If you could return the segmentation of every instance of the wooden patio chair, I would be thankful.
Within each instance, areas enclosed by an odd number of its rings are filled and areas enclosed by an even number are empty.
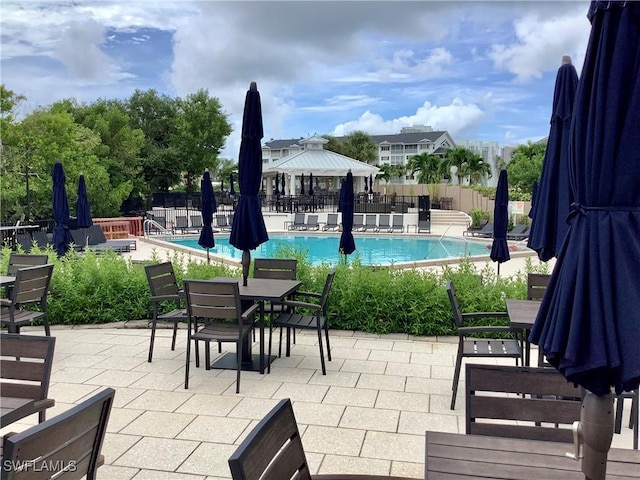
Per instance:
[[[581,403],[581,390],[577,388],[554,369],[542,368],[492,365],[466,364],[466,434],[573,443],[572,425],[574,421],[580,421]]]
[[[0,323],[6,325],[9,333],[20,333],[20,327],[38,320],[43,320],[46,335],[50,337],[50,329],[47,314],[47,297],[54,264],[44,265],[18,269],[15,274],[16,279],[11,289],[9,298],[0,298]],[[36,306],[39,310],[29,310],[24,307]]]
[[[279,401],[277,405],[257,424],[228,460],[233,480],[281,480],[285,479],[308,480],[408,480],[407,478],[369,475],[339,474],[311,475],[302,443],[290,398],[286,398]]]
[[[551,275],[547,274],[528,273],[527,280],[527,296],[528,300],[542,300],[545,294]],[[540,348],[538,348],[538,367],[545,366],[550,367],[551,365],[544,361],[544,356]],[[526,337],[522,343],[526,344]],[[528,332],[524,332],[524,336],[528,334]]]
[[[157,322],[166,322],[173,323],[173,333],[172,337],[171,350],[175,350],[178,323],[189,320],[186,308],[181,306],[184,299],[184,292],[180,292],[171,261],[158,264],[145,266],[145,271],[150,289],[153,309],[153,317],[151,321],[151,333],[148,357],[148,362],[152,361]],[[163,302],[171,302],[175,303],[175,308],[165,313],[160,313]]]
[[[252,332],[254,328],[254,318],[259,309],[259,304],[255,303],[245,311],[242,310],[239,289],[238,280],[230,279],[219,280],[188,280],[184,282],[189,320],[188,337],[186,353],[185,376],[185,389],[188,389],[191,345],[194,341],[196,366],[199,367],[199,358],[198,341],[205,341],[205,356],[206,368],[209,369],[211,364],[209,342],[230,342],[236,344],[237,366],[236,393],[239,393],[242,358],[242,344]]]
[[[322,372],[324,376],[326,373],[322,336],[323,329],[325,334],[328,361],[331,361],[331,356],[327,317],[327,301],[335,275],[335,268],[328,273],[322,293],[297,291],[295,296],[296,300],[285,300],[281,302],[284,306],[292,308],[290,312],[283,312],[274,319],[272,319],[269,335],[269,340],[268,355],[271,356],[272,342],[272,334],[273,328],[280,327],[279,348],[278,356],[281,357],[282,337],[282,328],[286,329],[287,333],[286,346],[286,357],[290,356],[290,333],[291,329],[309,329],[317,331]],[[313,314],[305,314],[295,313],[296,308],[313,311]],[[316,302],[297,300],[300,298],[305,298]]]
[[[15,276],[18,269],[44,265],[48,263],[48,255],[25,254],[21,254],[13,252],[10,255],[8,264],[7,275]]]
[[[513,358],[517,361],[522,358],[522,350],[516,332],[508,326],[467,326],[466,322],[470,320],[478,320],[490,318],[501,318],[508,319],[508,314],[504,312],[488,312],[462,313],[460,309],[454,286],[451,281],[446,281],[446,287],[452,310],[454,321],[457,328],[459,340],[452,389],[451,409],[455,410],[455,405],[462,361],[463,358]],[[509,338],[495,339],[477,338],[473,335],[487,333],[504,333],[510,333]]]
[[[327,221],[322,227],[322,231],[333,230],[338,230],[340,229],[340,225],[338,222],[338,214],[336,213],[331,213],[327,214]]]
[[[46,418],[46,409],[55,406],[55,401],[48,396],[56,337],[13,334],[2,333],[0,337],[0,356],[1,360],[0,385],[3,397],[10,397],[35,400],[33,409],[25,413],[22,418],[38,412],[39,422],[43,422]]]
[[[80,479],[95,480],[98,467],[104,463],[104,458],[101,454],[115,392],[113,388],[106,388],[78,405],[36,426],[5,438],[3,457],[2,480],[10,480],[56,478],[68,480],[76,480]]]

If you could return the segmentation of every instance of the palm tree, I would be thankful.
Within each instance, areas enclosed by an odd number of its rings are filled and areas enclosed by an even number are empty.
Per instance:
[[[440,166],[442,162],[441,157],[432,153],[427,153],[425,152],[411,157],[406,168],[412,175],[418,172],[417,182],[421,184],[439,183],[441,176],[441,170]]]
[[[490,178],[492,176],[491,167],[487,162],[484,162],[482,157],[478,154],[473,154],[473,156],[468,159],[468,172],[470,180],[470,184],[478,183],[478,184],[482,183],[482,180],[486,177]]]
[[[449,176],[451,167],[455,166],[457,169],[456,175],[458,179],[458,184],[461,185],[464,178],[470,175],[470,166],[474,161],[475,153],[468,149],[463,147],[456,147],[447,150],[445,158],[441,165],[442,173],[447,176]]]
[[[378,157],[378,146],[372,141],[370,136],[365,131],[355,131],[346,137],[343,142],[343,149],[342,154],[369,164],[374,163]]]

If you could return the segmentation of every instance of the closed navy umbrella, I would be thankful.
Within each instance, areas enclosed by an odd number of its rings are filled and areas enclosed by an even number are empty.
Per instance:
[[[234,178],[233,173],[230,173],[230,195],[233,196],[236,194],[234,186]]]
[[[640,69],[640,2],[592,2],[589,14],[592,30],[576,96],[570,142],[569,179],[574,200],[568,233],[558,254],[556,265],[529,340],[538,345],[547,358],[569,381],[579,384],[589,391],[583,403],[581,423],[586,419],[590,427],[582,432],[585,446],[582,470],[590,478],[604,478],[607,458],[590,446],[590,442],[602,439],[610,443],[613,428],[611,387],[617,393],[640,388],[640,285],[638,278],[640,263],[640,185],[637,174],[640,170],[640,83],[638,73]]]
[[[508,224],[508,187],[507,172],[504,168],[500,173],[496,193],[494,211],[494,217],[493,240],[490,257],[494,262],[498,262],[498,266],[497,273],[500,274],[500,264],[509,260],[510,256],[506,237]]]
[[[70,243],[72,243],[72,238],[69,229],[69,222],[70,216],[67,195],[65,187],[66,179],[62,165],[59,161],[55,163],[52,175],[53,182],[52,201],[53,217],[55,225],[54,225],[52,242],[54,249],[59,256],[63,256],[68,251]]]
[[[367,177],[364,177],[364,192],[367,193],[368,191],[368,182]]]
[[[340,240],[339,247],[339,252],[346,256],[354,252],[356,248],[354,238],[352,233],[354,209],[353,177],[352,172],[349,171],[342,186],[340,197],[340,205],[342,212],[342,219],[343,229]]]
[[[370,174],[369,179],[369,190],[370,194],[373,194],[373,178],[372,174]]]
[[[201,212],[203,224],[200,234],[198,242],[199,245],[206,249],[207,253],[207,261],[210,262],[209,249],[215,246],[212,224],[213,220],[213,214],[217,209],[215,197],[212,185],[209,171],[205,170],[201,180]]]
[[[274,193],[277,197],[280,193],[279,190],[279,176],[276,172],[275,179],[275,191]]]
[[[563,65],[559,68],[556,80],[550,129],[541,176],[532,218],[532,223],[527,244],[529,248],[536,250],[541,261],[547,261],[557,255],[568,230],[567,218],[572,200],[571,191],[569,187],[569,135],[574,102],[578,83],[578,76],[575,68],[571,63],[570,58],[565,56],[563,60]]]
[[[303,195],[305,194],[305,186],[304,188],[305,179],[304,175],[302,172],[301,177],[300,183],[301,187],[300,194]]]
[[[76,210],[76,223],[78,228],[83,230],[83,237],[86,241],[86,229],[92,226],[93,224],[90,205],[87,195],[85,177],[81,174],[79,177],[77,193]]]
[[[308,193],[311,197],[312,196],[314,195],[313,188],[313,175],[311,172],[309,175],[309,184]]]
[[[263,130],[260,95],[255,82],[251,82],[250,87],[246,94],[243,118],[242,135],[239,155],[238,172],[238,179],[240,190],[239,198],[233,220],[229,243],[239,249],[243,251],[242,259],[243,271],[243,285],[246,286],[251,257],[249,250],[254,249],[269,239],[261,210],[259,195],[262,173],[262,155],[261,140],[263,136]]]
[[[283,196],[286,195],[285,190],[285,173],[283,172],[281,176],[281,191]]]

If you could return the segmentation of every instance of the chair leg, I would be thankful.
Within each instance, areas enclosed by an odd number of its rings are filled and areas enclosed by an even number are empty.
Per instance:
[[[190,335],[188,335],[186,351],[185,377],[185,389],[188,389],[189,375],[190,354],[191,348],[191,339]],[[197,342],[196,340],[196,359],[197,357]]]
[[[451,410],[455,409],[456,398],[457,394],[460,373],[463,354],[463,348],[462,340],[459,345],[458,350],[455,368],[453,382],[452,387],[452,391]]]
[[[331,361],[331,351],[329,337],[329,333],[327,324],[325,322],[325,329],[324,327],[326,340],[327,350],[327,355],[328,361]]]
[[[621,433],[622,420],[624,401],[623,397],[621,395],[616,398],[616,409],[614,425],[614,433],[618,434]]]
[[[196,368],[199,368],[200,363],[199,360],[199,343],[196,339],[194,342],[195,360]]]
[[[270,371],[271,360],[272,344],[272,339],[273,327],[271,324],[269,327],[269,339],[268,343],[267,364],[267,372],[269,375]]]
[[[236,389],[236,393],[238,394],[240,390],[240,378],[241,374],[242,354],[242,342],[241,340],[236,343],[237,359],[237,372]]]
[[[152,358],[154,345],[156,329],[156,321],[154,318],[152,321],[151,332],[150,343],[149,347],[148,360],[149,363],[152,362]]]
[[[45,333],[46,336],[51,336],[50,326],[46,314],[45,315],[43,318]]]
[[[280,359],[281,355],[282,339],[283,332],[283,328],[281,325],[279,328],[279,347],[278,356]]]
[[[205,369],[210,371],[211,365],[210,346],[210,342],[206,340],[205,345]]]
[[[39,418],[38,422],[41,423],[45,421],[46,419],[46,412],[45,410],[41,410],[39,413]]]
[[[176,338],[177,337],[178,321],[174,322],[173,332],[172,339],[171,350],[173,351],[175,350]]]
[[[319,328],[317,332],[318,336],[319,347],[322,373],[324,375],[326,375],[326,369],[325,365],[323,347],[322,336],[322,332]]]

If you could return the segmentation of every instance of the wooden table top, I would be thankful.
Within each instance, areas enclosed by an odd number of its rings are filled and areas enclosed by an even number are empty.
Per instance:
[[[247,278],[247,286],[242,286],[242,279],[238,279],[239,283],[239,291],[240,295],[243,300],[261,301],[277,301],[289,295],[297,290],[300,286],[302,282],[295,280],[269,279],[256,278]],[[215,280],[225,279],[228,280],[228,277],[216,277]]]
[[[2,396],[0,399],[0,409],[1,413],[0,428],[2,428],[32,413],[35,406],[35,401],[32,399],[13,397],[8,397]]]
[[[573,450],[572,444],[496,437],[435,432],[426,431],[425,479],[429,480],[448,479],[489,479],[516,480],[533,479],[556,480],[584,480],[585,477],[581,470],[581,462],[568,458],[565,454]],[[640,472],[640,450],[611,449],[608,456],[607,480],[624,480],[637,479]]]
[[[2,275],[4,276],[0,276],[0,286],[3,286],[10,285],[14,283],[15,283],[16,276],[6,276]]]
[[[506,308],[510,321],[511,327],[516,328],[531,329],[535,321],[540,308],[541,302],[537,300],[524,300],[506,299]]]

